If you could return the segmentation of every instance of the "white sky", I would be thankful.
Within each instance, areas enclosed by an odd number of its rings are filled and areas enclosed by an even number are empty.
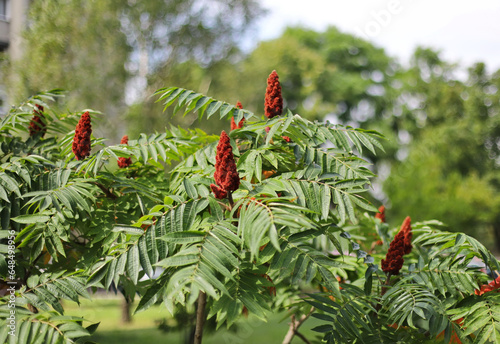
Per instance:
[[[355,34],[364,38],[385,49],[390,56],[396,57],[405,65],[416,46],[421,45],[436,48],[442,51],[442,57],[450,62],[456,62],[465,67],[480,60],[487,64],[489,71],[500,69],[500,0],[342,0],[260,0],[264,7],[269,9],[269,13],[260,23],[258,36],[261,41],[279,37],[287,25],[299,24],[318,31],[323,31],[330,25],[334,25],[345,32]]]

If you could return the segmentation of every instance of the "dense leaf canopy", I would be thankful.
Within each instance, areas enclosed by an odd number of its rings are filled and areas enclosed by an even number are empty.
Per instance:
[[[92,153],[77,161],[72,152],[75,127],[82,113],[57,113],[49,105],[60,96],[57,92],[38,94],[14,109],[0,122],[1,157],[0,190],[2,238],[0,265],[2,279],[16,284],[17,343],[30,343],[35,340],[69,344],[94,332],[98,324],[86,324],[83,318],[66,316],[59,300],[77,301],[97,288],[119,291],[131,299],[140,296],[136,313],[161,303],[175,317],[180,307],[199,305],[199,295],[207,296],[207,315],[219,325],[231,326],[246,312],[264,320],[269,312],[286,310],[295,314],[311,314],[325,323],[316,328],[328,343],[364,342],[371,343],[418,342],[459,338],[464,342],[495,342],[498,335],[496,288],[479,296],[475,294],[489,278],[473,262],[481,262],[489,274],[500,269],[498,260],[477,240],[464,234],[442,231],[440,222],[406,223],[404,231],[410,234],[412,251],[404,249],[404,263],[397,275],[378,269],[381,259],[392,259],[386,254],[396,231],[371,213],[378,210],[364,197],[374,176],[362,154],[382,152],[381,134],[374,131],[308,120],[288,110],[272,119],[183,88],[169,87],[157,91],[157,100],[175,113],[196,112],[199,117],[217,116],[229,126],[231,117],[238,123],[245,116],[244,126],[228,133],[240,181],[239,189],[228,189],[227,199],[216,199],[209,186],[215,182],[217,137],[198,130],[173,129],[129,139],[127,143],[107,146],[104,139],[91,136]],[[9,295],[5,286],[0,308],[3,341],[8,337]],[[43,118],[45,134],[29,134],[34,110]],[[117,159],[132,158],[130,166],[118,168]],[[89,111],[90,119],[100,115]]]

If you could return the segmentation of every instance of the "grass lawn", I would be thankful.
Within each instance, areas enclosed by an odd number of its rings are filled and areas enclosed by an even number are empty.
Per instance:
[[[168,312],[161,306],[151,308],[134,316],[132,324],[121,324],[121,298],[113,296],[113,297],[100,298],[95,296],[92,300],[81,300],[80,306],[74,303],[65,303],[65,314],[70,315],[81,316],[93,323],[100,322],[99,328],[90,339],[100,344],[142,344],[149,343],[182,344],[183,333],[168,333],[158,330],[157,321],[168,317]],[[283,314],[271,315],[267,323],[250,318],[239,322],[237,332],[232,332],[221,329],[217,333],[204,335],[203,344],[266,344],[281,343],[288,329],[288,320],[281,321]],[[306,337],[312,339],[317,334],[309,329],[318,325],[317,319],[311,318],[301,327],[301,331]],[[303,343],[300,339],[294,337],[293,344]],[[134,303],[132,310],[138,305]]]

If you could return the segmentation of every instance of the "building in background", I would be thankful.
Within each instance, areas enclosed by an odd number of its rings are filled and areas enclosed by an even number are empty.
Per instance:
[[[7,4],[8,4],[8,0],[0,0],[0,51],[4,51],[8,48],[9,42],[9,20],[8,22],[9,14],[8,10],[9,8]]]
[[[15,60],[20,58],[23,52],[21,34],[26,25],[27,20],[26,17],[29,6],[32,0],[0,0],[0,54],[5,52],[10,60]],[[6,113],[8,101],[7,96],[7,91],[3,80],[5,80],[4,76],[0,74],[0,113]]]

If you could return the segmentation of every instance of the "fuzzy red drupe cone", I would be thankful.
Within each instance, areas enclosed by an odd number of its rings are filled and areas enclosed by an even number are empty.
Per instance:
[[[220,188],[216,185],[215,184],[211,184],[210,186],[214,194],[217,199],[223,199],[227,197],[227,192],[224,190]]]
[[[214,193],[216,198],[221,199],[226,198],[228,193],[238,189],[240,184],[240,180],[235,163],[229,138],[225,131],[222,131],[217,149],[214,178],[217,185],[211,183],[211,188]]]
[[[130,158],[120,157],[119,159],[118,157],[117,163],[120,169],[121,168],[125,168],[131,165],[132,161],[132,159]],[[128,136],[126,135],[125,134],[122,138],[120,143],[123,144],[128,144]]]
[[[240,129],[242,128],[245,121],[245,118],[241,119],[239,123],[237,125],[235,122],[234,117],[232,117],[231,122],[231,131],[236,129]],[[239,100],[236,104],[236,107],[240,109],[243,109],[242,105],[240,101]]]
[[[409,254],[412,250],[412,243],[411,245],[412,237],[411,219],[408,215],[408,217],[406,217],[402,225],[401,230],[402,232],[403,230],[405,234],[404,238],[405,250],[405,254]]]
[[[72,150],[77,160],[82,160],[86,157],[90,155],[91,147],[91,135],[92,131],[91,126],[91,120],[89,112],[85,112],[81,117],[76,127],[75,131],[75,135],[73,141]]]
[[[388,251],[386,255],[386,260],[382,259],[381,265],[382,269],[385,273],[390,273],[393,275],[398,275],[401,268],[402,268],[404,261],[403,256],[405,251],[404,238],[404,232],[400,231],[395,237],[391,243]]]
[[[44,110],[43,106],[36,104],[37,109],[34,110],[34,115],[31,120],[30,122],[29,129],[29,135],[32,136],[39,134],[42,139],[46,132],[46,125],[44,121],[45,116],[44,118],[43,112]]]
[[[389,273],[393,275],[398,275],[403,265],[404,261],[403,256],[407,253],[411,252],[411,240],[412,236],[411,231],[411,220],[408,216],[404,221],[399,232],[397,234],[391,243],[388,251],[386,255],[386,260],[382,259],[382,269],[385,273]]]
[[[265,97],[265,116],[269,119],[282,114],[283,108],[283,101],[281,91],[281,87],[278,75],[274,69],[273,71],[269,76],[267,80],[267,87]]]
[[[381,220],[381,222],[386,222],[385,219],[385,205],[384,207],[383,205],[379,207],[378,211],[379,211],[375,216],[375,218],[377,218]]]

